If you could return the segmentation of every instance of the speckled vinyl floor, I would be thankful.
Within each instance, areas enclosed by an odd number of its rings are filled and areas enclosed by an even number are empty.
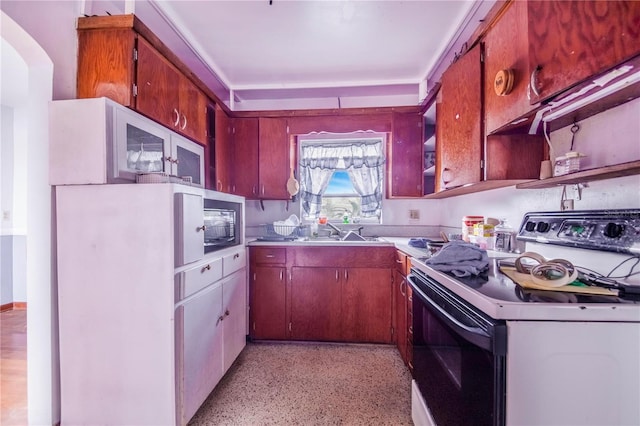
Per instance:
[[[410,392],[411,375],[403,363],[395,347],[382,345],[349,345],[302,343],[249,343],[229,371],[192,419],[189,425],[411,425]]]

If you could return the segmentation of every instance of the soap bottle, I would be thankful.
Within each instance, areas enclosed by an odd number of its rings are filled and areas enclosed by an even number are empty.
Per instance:
[[[513,228],[507,223],[507,219],[502,218],[504,219],[500,219],[500,223],[496,226],[494,230],[495,242],[495,251],[508,252],[512,251],[515,247],[515,232]]]

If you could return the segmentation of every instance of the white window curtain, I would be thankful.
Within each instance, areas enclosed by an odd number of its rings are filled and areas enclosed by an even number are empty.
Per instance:
[[[307,217],[318,218],[322,203],[322,197],[335,170],[347,170],[356,191],[362,198],[361,213],[362,217],[371,217],[379,215],[382,199],[382,185],[385,159],[382,150],[382,140],[358,140],[336,143],[305,143],[301,145],[300,164],[300,194],[302,206]]]

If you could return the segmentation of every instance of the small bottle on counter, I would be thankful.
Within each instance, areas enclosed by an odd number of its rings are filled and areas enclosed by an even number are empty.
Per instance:
[[[495,250],[503,252],[511,252],[515,247],[515,232],[513,228],[507,223],[507,219],[502,218],[504,219],[500,219],[500,223],[496,226],[494,231],[495,239]]]

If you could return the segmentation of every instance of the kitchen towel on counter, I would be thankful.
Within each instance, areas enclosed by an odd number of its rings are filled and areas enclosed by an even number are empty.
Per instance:
[[[482,249],[475,245],[463,241],[455,240],[444,245],[440,251],[424,262],[435,270],[446,272],[450,272],[459,277],[463,277],[473,275],[477,275],[489,269],[489,260],[486,250]]]

